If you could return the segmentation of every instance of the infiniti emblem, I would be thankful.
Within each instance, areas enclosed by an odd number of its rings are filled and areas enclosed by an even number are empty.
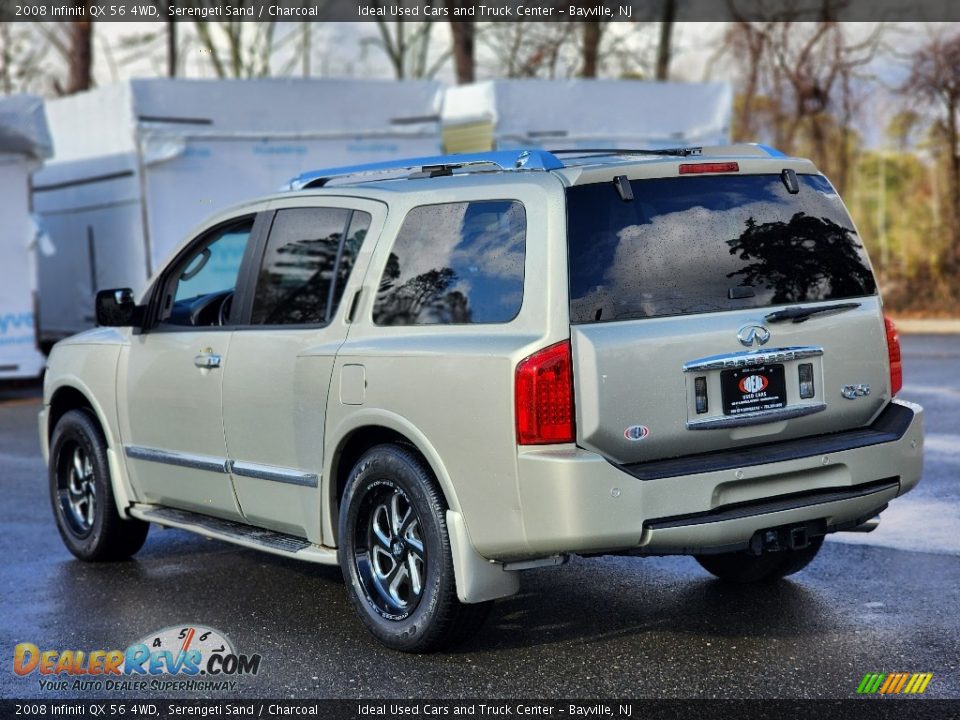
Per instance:
[[[737,335],[739,342],[746,347],[750,347],[755,344],[761,346],[767,343],[770,338],[770,331],[765,327],[761,325],[747,325],[740,328]]]

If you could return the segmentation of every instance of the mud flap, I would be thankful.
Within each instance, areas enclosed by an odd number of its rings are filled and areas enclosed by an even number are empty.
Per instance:
[[[505,571],[502,564],[489,561],[478,554],[471,544],[462,516],[455,511],[447,510],[446,519],[451,546],[458,598],[463,603],[477,603],[514,595],[519,589],[519,579],[516,572]]]

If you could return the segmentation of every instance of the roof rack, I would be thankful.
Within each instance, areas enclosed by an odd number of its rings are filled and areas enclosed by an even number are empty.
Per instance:
[[[673,156],[684,157],[703,154],[703,147],[678,147],[676,148],[650,149],[591,148],[550,150],[549,152],[554,155],[610,156],[619,155],[662,156]]]
[[[630,149],[608,148],[550,150],[554,156],[577,156],[585,158],[615,156],[645,156],[678,157],[701,156],[724,156],[741,155],[778,158],[783,158],[787,157],[784,153],[770,146],[757,143],[734,143],[736,144],[698,147],[681,147],[657,149]]]
[[[292,191],[323,187],[332,181],[350,179],[356,182],[370,182],[380,180],[406,178],[410,179],[453,175],[454,171],[479,172],[502,171],[551,171],[567,167],[558,156],[595,157],[637,156],[660,157],[683,157],[720,154],[732,152],[775,157],[785,157],[782,153],[766,145],[744,144],[718,147],[683,147],[656,149],[587,148],[554,150],[526,149],[504,150],[481,153],[456,154],[400,159],[320,170],[305,173],[291,180],[285,189]]]
[[[479,171],[489,168],[501,171],[546,171],[564,168],[563,163],[552,153],[541,150],[504,150],[484,153],[458,154],[402,159],[334,168],[305,173],[290,181],[289,190],[299,190],[323,187],[333,180],[356,178],[360,181],[370,181],[378,179],[393,179],[403,172],[413,173],[409,177],[432,177],[453,174],[454,170],[468,169]]]

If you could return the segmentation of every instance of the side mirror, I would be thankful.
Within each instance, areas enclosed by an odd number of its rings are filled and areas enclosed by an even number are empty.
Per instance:
[[[133,291],[128,288],[103,290],[97,293],[95,303],[95,310],[97,325],[105,327],[129,327],[138,325],[142,319],[142,307],[136,305]]]

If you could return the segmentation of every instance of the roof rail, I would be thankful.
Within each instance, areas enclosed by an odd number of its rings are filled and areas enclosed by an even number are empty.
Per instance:
[[[765,152],[770,156],[780,158],[787,157],[784,153],[777,149],[771,146],[765,144],[759,143],[749,143],[752,145]]]
[[[614,156],[663,156],[684,157],[704,155],[704,156],[745,155],[763,156],[779,158],[785,158],[785,154],[770,146],[757,143],[738,143],[725,145],[680,147],[653,149],[593,148],[550,150],[552,154],[559,156],[577,156],[584,158]]]
[[[734,144],[719,146],[710,146],[703,148],[703,155],[712,157],[733,156],[739,155],[745,156],[781,158],[787,157],[785,154],[769,146],[756,143],[734,143]]]
[[[621,155],[626,156],[632,155],[643,156],[673,156],[684,157],[702,154],[704,148],[697,146],[692,147],[680,147],[656,149],[631,149],[609,148],[593,148],[550,150],[553,155],[569,155],[596,156],[600,157]]]
[[[368,181],[376,179],[392,179],[397,177],[397,173],[408,171],[418,178],[422,174],[427,176],[450,175],[455,169],[474,168],[481,172],[485,166],[502,171],[533,170],[543,171],[559,169],[565,166],[553,153],[541,150],[504,150],[480,153],[443,155],[415,158],[409,158],[313,171],[302,174],[290,181],[288,189],[295,190],[322,187],[332,180],[351,177],[364,178]],[[371,177],[388,174],[387,178]]]

